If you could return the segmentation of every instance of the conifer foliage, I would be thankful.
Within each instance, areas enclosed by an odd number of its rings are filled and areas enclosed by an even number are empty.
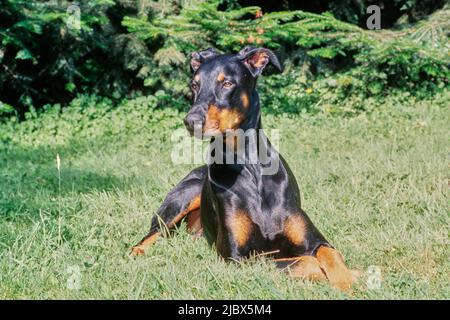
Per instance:
[[[80,11],[78,28],[73,26],[73,12],[67,9],[75,4],[68,1],[45,1],[1,0],[0,29],[0,116],[15,113],[20,114],[49,103],[67,103],[79,94],[95,94],[115,99],[144,95],[156,95],[160,106],[181,108],[185,107],[189,94],[187,83],[189,72],[187,60],[192,51],[212,47],[224,52],[236,52],[247,44],[274,49],[285,60],[286,69],[283,74],[266,77],[261,84],[264,99],[273,109],[281,112],[311,110],[324,99],[335,105],[347,99],[356,99],[361,109],[365,98],[381,98],[391,91],[405,92],[420,97],[429,95],[448,86],[450,60],[448,43],[450,10],[449,5],[414,24],[400,24],[395,29],[370,31],[353,24],[336,19],[331,13],[316,14],[299,10],[264,12],[257,6],[242,7],[234,1],[207,0],[173,1],[121,1],[105,0],[81,1],[78,5]]]

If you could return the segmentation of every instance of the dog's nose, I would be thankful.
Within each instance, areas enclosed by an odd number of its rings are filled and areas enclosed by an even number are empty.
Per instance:
[[[193,133],[194,131],[195,125],[200,126],[200,129],[203,125],[203,122],[204,120],[202,116],[194,113],[195,114],[188,114],[184,119],[184,123],[189,132]]]

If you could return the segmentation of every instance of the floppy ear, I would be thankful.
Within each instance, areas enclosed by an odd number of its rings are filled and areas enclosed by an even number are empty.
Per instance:
[[[281,72],[282,68],[281,64],[275,54],[271,50],[264,48],[257,48],[250,46],[248,46],[243,49],[237,54],[238,57],[244,64],[249,70],[254,77],[259,76],[269,62],[279,71]]]
[[[194,72],[199,68],[204,61],[213,57],[217,55],[218,54],[214,49],[210,48],[208,48],[208,49],[197,52],[193,52],[191,55],[190,65],[191,67],[191,71]]]

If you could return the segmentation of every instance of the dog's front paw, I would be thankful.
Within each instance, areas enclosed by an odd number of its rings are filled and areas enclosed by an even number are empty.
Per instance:
[[[128,254],[132,257],[141,256],[145,255],[145,251],[143,247],[139,245],[132,247],[130,254]]]
[[[362,271],[354,269],[350,269],[350,273],[351,273],[353,279],[353,283],[357,282],[363,275],[364,273]]]
[[[336,274],[329,278],[330,283],[332,286],[345,292],[351,292],[352,287],[354,286],[356,282],[358,282],[361,277],[363,274],[361,271],[357,270],[351,270],[345,269],[347,270],[342,270],[340,273]]]
[[[338,251],[333,248],[323,246],[318,249],[317,254],[317,258],[319,262],[321,268],[325,273],[329,281],[332,286],[346,292],[350,291],[353,285],[358,279],[360,272],[354,270],[350,270],[345,266],[344,261],[342,255]]]
[[[342,271],[338,274],[335,274],[331,277],[329,277],[330,284],[334,287],[341,290],[346,292],[350,291],[353,285],[357,280],[358,278],[354,273],[349,270],[344,270],[346,271]]]

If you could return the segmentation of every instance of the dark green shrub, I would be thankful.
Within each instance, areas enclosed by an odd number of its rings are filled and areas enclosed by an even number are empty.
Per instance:
[[[79,94],[95,94],[107,97],[118,103],[121,99],[150,95],[158,96],[158,107],[186,108],[188,104],[189,94],[187,83],[189,78],[188,57],[192,51],[212,47],[225,52],[236,51],[246,45],[263,46],[273,49],[285,60],[286,72],[280,76],[263,77],[261,85],[262,98],[274,112],[311,112],[324,102],[336,104],[351,99],[380,98],[392,91],[405,91],[420,97],[433,94],[448,85],[449,73],[448,36],[450,11],[447,7],[418,24],[404,27],[399,31],[368,31],[336,19],[329,12],[320,15],[301,11],[262,12],[258,6],[240,8],[236,2],[230,4],[227,11],[219,11],[219,0],[200,1],[149,2],[143,1],[134,2],[105,0],[81,1],[81,30],[75,30],[67,25],[68,16],[66,11],[69,1],[44,1],[2,0],[0,22],[0,117],[16,114],[20,117],[47,104],[61,103],[63,106]]]

